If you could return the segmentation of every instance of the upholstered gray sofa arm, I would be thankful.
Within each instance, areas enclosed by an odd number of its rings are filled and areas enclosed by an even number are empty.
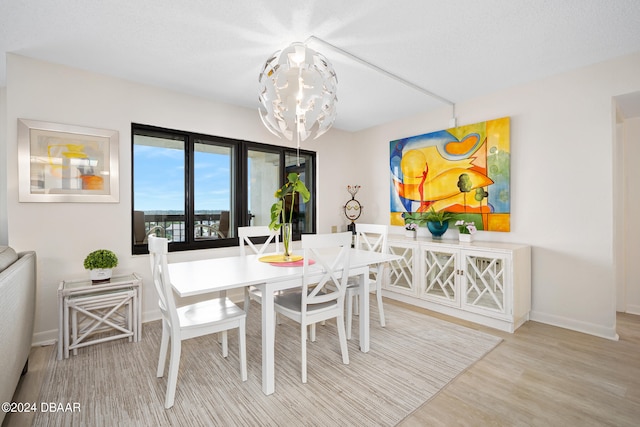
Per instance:
[[[35,309],[36,279],[36,254],[32,251],[18,253],[7,247],[0,247],[0,359],[3,365],[0,371],[0,402],[11,402],[16,387],[20,379],[21,374],[27,367],[27,363],[32,341]],[[5,413],[0,411],[0,424],[4,418]]]

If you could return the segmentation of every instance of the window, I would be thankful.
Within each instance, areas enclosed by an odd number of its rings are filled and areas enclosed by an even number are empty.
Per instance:
[[[147,237],[152,233],[170,240],[169,251],[198,249],[238,245],[237,227],[243,225],[268,225],[270,221],[270,207],[275,202],[274,193],[283,183],[287,174],[294,171],[300,173],[312,195],[311,201],[305,204],[295,203],[294,239],[299,239],[301,233],[315,233],[315,153],[301,150],[299,160],[294,149],[136,124],[132,124],[132,252],[136,254],[147,253]]]

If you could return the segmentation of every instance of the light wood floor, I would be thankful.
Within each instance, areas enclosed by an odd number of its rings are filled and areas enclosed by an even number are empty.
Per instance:
[[[501,337],[505,340],[494,350],[451,383],[430,401],[424,404],[401,423],[402,427],[425,426],[614,426],[640,426],[640,316],[617,314],[619,341],[612,341],[534,322],[528,322],[512,334],[506,333],[386,299],[386,304],[397,304]],[[34,347],[31,352],[29,372],[21,381],[14,397],[15,402],[32,402],[37,401],[51,347]],[[27,414],[7,414],[2,427],[30,426],[32,418]]]

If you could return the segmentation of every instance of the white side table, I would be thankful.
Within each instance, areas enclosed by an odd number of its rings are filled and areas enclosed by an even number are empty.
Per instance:
[[[78,348],[111,340],[125,338],[138,342],[141,338],[142,327],[141,314],[142,288],[142,279],[136,273],[112,277],[109,282],[94,284],[88,279],[61,282],[58,288],[59,324],[58,360],[69,357],[70,349],[76,354]],[[117,334],[98,339],[88,340],[89,336],[96,332],[104,331],[109,329],[117,330]],[[77,320],[80,313],[81,321]]]

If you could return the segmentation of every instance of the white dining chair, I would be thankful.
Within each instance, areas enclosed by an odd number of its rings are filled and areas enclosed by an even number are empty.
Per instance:
[[[355,248],[363,250],[374,251],[383,253],[387,253],[388,249],[388,226],[376,224],[356,224],[356,237]],[[381,327],[386,327],[382,298],[382,282],[384,279],[384,271],[385,265],[378,265],[370,268],[370,274],[366,281],[365,286],[369,287],[369,292],[375,292],[377,300],[380,322]],[[353,320],[353,316],[358,314],[360,285],[359,278],[353,277],[349,279],[346,291],[347,323],[346,329],[347,333],[347,339],[351,339],[351,332]]]
[[[165,408],[171,408],[174,403],[181,352],[181,341],[209,334],[222,333],[222,352],[224,357],[228,357],[228,349],[227,330],[238,328],[240,369],[242,381],[247,381],[246,342],[246,313],[227,298],[217,298],[177,308],[175,302],[167,265],[168,239],[149,236],[148,244],[153,281],[159,297],[159,305],[162,316],[162,334],[157,371],[159,379],[164,376],[169,341],[171,346],[165,402]]]
[[[335,318],[342,356],[343,364],[349,364],[349,360],[344,320],[344,303],[345,291],[348,279],[348,274],[342,274],[343,270],[348,271],[350,264],[350,249],[352,236],[350,232],[341,233],[309,235],[302,235],[302,246],[304,253],[302,287],[298,290],[288,292],[274,296],[274,303],[276,312],[299,323],[301,334],[301,378],[303,383],[307,383],[307,327],[319,322]],[[328,248],[337,249],[331,254],[326,253]],[[312,259],[316,264],[309,264]]]
[[[267,226],[249,226],[245,227],[238,227],[238,234],[240,245],[240,256],[246,256],[248,247],[253,254],[261,255],[266,252],[270,244],[275,243],[275,251],[277,254],[280,250],[280,245],[279,232],[276,230],[272,230]],[[248,316],[250,305],[250,301],[253,300],[261,304],[262,298],[261,290],[253,286],[245,287],[244,294],[244,310]],[[266,237],[266,241],[261,244],[254,243],[252,239],[256,237]]]

